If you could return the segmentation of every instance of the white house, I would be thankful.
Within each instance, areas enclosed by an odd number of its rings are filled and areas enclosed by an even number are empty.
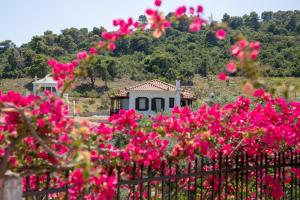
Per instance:
[[[111,114],[117,113],[121,109],[134,109],[141,113],[151,115],[157,112],[164,111],[168,111],[176,106],[187,106],[192,105],[192,102],[196,99],[194,95],[190,92],[186,90],[181,89],[180,81],[176,81],[176,85],[169,84],[159,80],[152,80],[137,85],[132,87],[126,88],[121,90],[116,94],[111,97]]]

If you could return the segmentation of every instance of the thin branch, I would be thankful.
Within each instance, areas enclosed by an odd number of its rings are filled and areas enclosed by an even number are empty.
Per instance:
[[[124,150],[116,150],[112,149],[104,148],[90,147],[91,150],[96,150],[101,152],[105,152],[118,153],[126,151]]]
[[[15,138],[14,137],[11,141],[11,142],[5,150],[5,154],[3,158],[2,159],[0,166],[0,177],[3,177],[6,171],[6,169],[8,165],[8,160],[10,155],[12,151],[15,146],[17,139]]]
[[[241,146],[246,138],[245,136],[237,145],[231,152],[228,156],[229,157]]]

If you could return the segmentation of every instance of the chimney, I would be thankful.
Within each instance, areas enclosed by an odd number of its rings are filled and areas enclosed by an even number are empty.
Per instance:
[[[181,101],[180,97],[181,95],[181,91],[180,80],[176,80],[176,87],[175,96],[175,100],[174,103],[176,108],[176,106],[180,107],[180,103]]]

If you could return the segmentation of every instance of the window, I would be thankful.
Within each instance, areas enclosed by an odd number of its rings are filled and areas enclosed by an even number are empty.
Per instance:
[[[151,107],[152,111],[163,111],[165,107],[165,102],[163,98],[153,98],[151,102]]]
[[[185,100],[181,100],[181,107],[185,107],[186,105],[186,101]]]
[[[123,98],[125,99],[121,99],[120,102],[120,108],[123,109],[128,110],[129,108],[129,99],[127,98]]]
[[[174,108],[174,98],[169,98],[169,108]]]
[[[139,97],[135,99],[137,100],[136,101],[135,104],[136,102],[135,108],[136,106],[136,110],[140,111],[144,111],[148,110],[149,106],[148,107],[149,102],[148,98],[144,97]]]

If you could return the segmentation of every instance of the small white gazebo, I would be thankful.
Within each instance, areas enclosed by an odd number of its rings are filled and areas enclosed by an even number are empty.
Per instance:
[[[35,79],[35,81],[33,83],[33,92],[34,94],[43,95],[43,92],[46,90],[50,91],[52,93],[56,93],[54,94],[59,95],[59,91],[57,89],[57,81],[54,80],[51,76],[52,75],[47,75],[47,76],[39,80],[38,81],[36,76]]]
[[[49,74],[43,78],[39,80],[38,81],[36,76],[35,75],[35,80],[33,83],[33,93],[37,95],[43,96],[44,95],[44,91],[48,90],[50,92],[56,95],[57,96],[61,95],[60,94],[59,90],[57,90],[57,81],[54,80],[50,74]],[[69,109],[69,97],[67,93],[66,92],[63,96],[63,98],[67,104]],[[75,105],[74,106],[75,108]]]

